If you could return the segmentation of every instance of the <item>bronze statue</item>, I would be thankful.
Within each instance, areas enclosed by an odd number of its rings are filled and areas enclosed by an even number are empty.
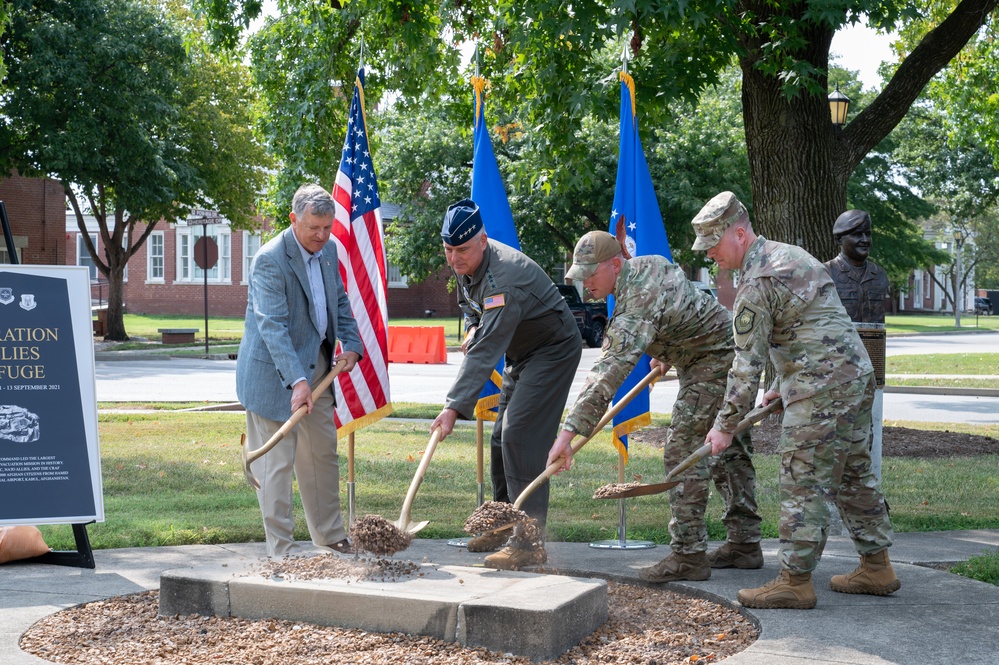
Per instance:
[[[884,300],[889,288],[889,282],[884,269],[868,260],[871,247],[871,219],[867,212],[860,210],[848,210],[838,217],[833,228],[834,238],[841,248],[840,254],[826,264],[836,285],[838,293],[849,316],[855,322],[883,324],[885,320]]]

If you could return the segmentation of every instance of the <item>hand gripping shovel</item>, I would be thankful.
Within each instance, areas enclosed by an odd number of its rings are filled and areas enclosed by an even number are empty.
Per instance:
[[[245,443],[245,432],[241,438],[241,445],[243,461],[243,468],[247,481],[256,489],[260,489],[260,484],[253,474],[251,468],[252,462],[264,455],[280,442],[287,433],[291,431],[306,414],[308,409],[306,405],[301,405],[292,415],[266,443],[258,449],[248,452]],[[312,393],[313,402],[317,401],[320,395],[330,387],[333,381],[347,363],[347,359],[341,359],[315,388]]]
[[[594,437],[637,395],[656,379],[661,376],[658,369],[654,369],[629,391],[624,397],[611,407],[596,425],[591,435],[578,440],[571,445],[573,455]],[[553,462],[529,485],[523,490],[514,502],[513,507],[519,510],[524,501],[539,487],[553,476],[557,470],[563,466],[565,462],[564,458],[560,457]],[[486,531],[482,535],[490,534],[507,530],[513,527],[515,522]]]
[[[423,456],[406,495],[399,519],[393,525],[400,530],[412,534],[420,532],[430,521],[422,521],[415,524],[411,522],[411,507],[416,494],[421,484],[434,452],[441,438],[442,429],[438,426],[433,431]]]
[[[679,485],[682,481],[673,479],[692,467],[711,453],[711,444],[705,444],[690,455],[668,473],[663,483],[649,484],[640,485],[618,490],[609,489],[594,495],[594,499],[617,499],[638,496],[652,495],[664,492]],[[782,404],[781,399],[777,398],[764,407],[757,408],[748,414],[736,427],[732,434],[739,434],[780,408]]]

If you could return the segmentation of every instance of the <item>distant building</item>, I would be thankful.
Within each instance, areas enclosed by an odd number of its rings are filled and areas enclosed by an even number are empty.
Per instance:
[[[247,302],[247,276],[250,262],[271,228],[265,224],[264,230],[254,232],[234,230],[225,221],[203,225],[196,218],[175,222],[159,222],[137,254],[130,260],[126,271],[123,297],[127,313],[202,315],[205,307],[205,272],[195,263],[194,244],[204,234],[213,239],[218,249],[218,262],[207,273],[208,312],[216,316],[244,316]],[[414,286],[409,284],[392,265],[388,267],[388,311],[391,318],[424,318],[429,315],[438,318],[459,316],[455,295],[447,292],[447,272],[440,274]],[[70,247],[65,263],[90,267],[94,304],[107,299],[107,283],[91,260],[72,212],[65,212],[65,231]],[[91,216],[85,216],[86,227],[99,252],[104,250],[96,220]],[[398,207],[383,203],[382,212],[386,225],[398,211]],[[141,234],[147,225],[136,224],[134,233]]]
[[[0,178],[0,198],[3,202],[9,219],[16,253],[20,263],[31,264],[61,265],[65,263],[69,250],[64,226],[66,203],[65,192],[60,182],[50,179],[21,177],[14,172],[5,178]],[[5,243],[0,236],[0,264],[10,264],[12,260]]]

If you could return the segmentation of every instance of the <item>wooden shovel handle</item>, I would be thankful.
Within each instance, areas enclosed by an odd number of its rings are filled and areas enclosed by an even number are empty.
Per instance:
[[[621,399],[611,407],[596,425],[591,434],[576,441],[571,446],[573,454],[579,451],[582,447],[603,430],[606,425],[636,396],[657,378],[661,375],[658,369],[653,369]],[[553,462],[528,486],[523,490],[514,503],[514,508],[519,509],[523,503],[535,490],[552,476],[564,465],[565,459],[561,457]]]
[[[247,455],[247,466],[251,463],[268,452],[289,433],[307,413],[308,407],[303,404],[292,415],[265,444]],[[334,379],[343,369],[347,363],[347,358],[341,358],[326,376],[316,387],[311,394],[313,402],[317,401],[321,394],[330,388]]]
[[[422,458],[406,495],[397,525],[402,530],[406,530],[410,522],[411,510],[412,504],[416,494],[423,481],[425,474],[435,450],[442,436],[442,427],[437,427],[433,431]]]
[[[749,413],[746,417],[741,420],[733,431],[733,435],[741,433],[783,406],[781,399],[777,398],[764,407],[757,408]],[[704,444],[670,471],[665,478],[665,482],[669,482],[693,466],[711,453],[711,444]]]

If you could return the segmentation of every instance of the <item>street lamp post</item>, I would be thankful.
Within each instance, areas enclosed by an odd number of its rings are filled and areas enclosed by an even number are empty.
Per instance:
[[[955,327],[961,328],[961,311],[963,303],[962,276],[962,250],[964,237],[960,229],[955,229],[953,235],[955,242],[955,282],[954,289],[955,311]]]

